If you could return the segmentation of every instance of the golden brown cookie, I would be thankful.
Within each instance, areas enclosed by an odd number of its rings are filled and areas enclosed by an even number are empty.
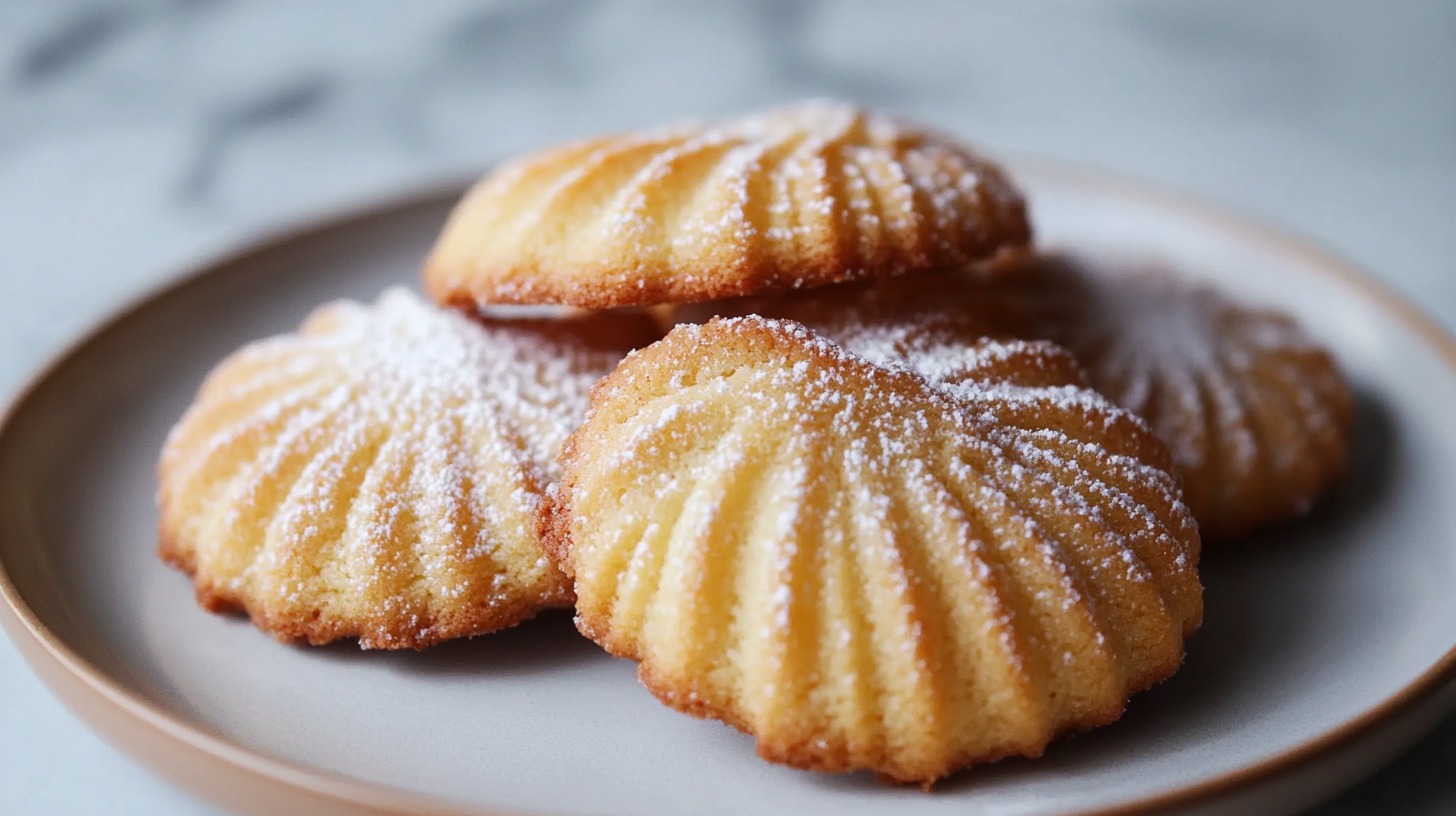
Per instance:
[[[1120,267],[1065,253],[1032,260],[1002,274],[973,299],[982,317],[1020,336],[1048,338],[1070,349],[1082,364],[1092,385],[1117,403],[1141,415],[1168,444],[1183,479],[1186,497],[1207,539],[1231,539],[1266,525],[1300,516],[1346,471],[1353,400],[1333,358],[1285,313],[1236,304],[1208,286],[1184,282],[1160,267]]]
[[[714,124],[695,124],[591,139],[525,156],[490,173],[456,206],[425,266],[426,289],[441,303],[569,304],[594,308],[688,302],[894,275],[988,258],[1002,248],[1027,244],[1031,236],[1021,195],[998,166],[948,138],[879,113],[818,100]]]
[[[797,767],[832,771],[873,770],[892,780],[928,783],[964,766],[1012,755],[1037,756],[1054,737],[1116,720],[1129,696],[1173,674],[1202,615],[1197,526],[1179,499],[1166,448],[1139,420],[1077,384],[1075,363],[1052,346],[1018,341],[981,347],[991,379],[941,386],[906,368],[876,365],[791,322],[749,316],[675,328],[665,339],[631,356],[593,389],[591,414],[562,450],[562,477],[543,513],[543,542],[575,583],[579,630],[614,654],[638,661],[640,679],[662,702],[693,715],[718,718],[755,736],[760,756]]]
[[[416,648],[514,625],[546,607],[571,605],[570,586],[537,547],[536,520],[542,489],[555,477],[558,448],[586,411],[589,386],[619,362],[626,348],[606,349],[595,317],[577,321],[479,322],[438,308],[403,290],[393,290],[371,305],[341,301],[319,308],[297,332],[249,344],[218,365],[168,439],[160,463],[161,557],[193,576],[199,603],[208,610],[242,609],[262,629],[281,639],[320,643],[356,636],[365,648]]]

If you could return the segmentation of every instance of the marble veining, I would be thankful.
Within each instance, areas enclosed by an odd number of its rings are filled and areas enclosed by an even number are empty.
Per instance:
[[[178,182],[177,194],[184,201],[206,197],[233,141],[245,137],[255,128],[301,119],[326,104],[333,90],[333,84],[328,76],[321,74],[305,74],[265,91],[256,97],[234,100],[207,117],[191,165]]]
[[[0,3],[0,348],[0,389],[9,391],[42,359],[100,315],[182,267],[310,212],[474,170],[546,141],[688,116],[719,114],[809,95],[844,97],[906,111],[996,149],[1015,149],[1101,165],[1208,196],[1311,236],[1364,265],[1456,327],[1456,230],[1456,4],[1403,0],[1377,4],[1354,0],[1219,0],[993,1],[929,0],[903,5],[861,0],[751,1],[397,0],[15,0]],[[91,736],[46,693],[7,643],[0,646],[0,811],[195,814],[208,809],[139,770]],[[1388,768],[1314,814],[1456,812],[1456,718]]]
[[[29,46],[15,65],[14,78],[18,84],[44,83],[63,75],[69,69],[92,57],[109,42],[123,34],[133,18],[124,7],[98,6],[79,10],[74,16],[66,20],[52,33],[40,38]]]

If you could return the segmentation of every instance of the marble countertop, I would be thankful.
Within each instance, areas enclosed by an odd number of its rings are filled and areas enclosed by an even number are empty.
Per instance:
[[[1329,0],[1169,2],[1158,0],[1003,2],[632,2],[395,0],[0,0],[0,392],[9,392],[42,360],[109,310],[192,263],[309,213],[470,171],[542,141],[809,96],[836,96],[893,108],[952,129],[989,148],[1042,154],[1104,167],[1193,192],[1291,229],[1344,254],[1456,326],[1456,5],[1438,0]],[[137,768],[84,729],[39,684],[7,641],[0,645],[0,812],[187,815],[213,811]],[[1388,768],[1317,814],[1456,812],[1456,718]]]

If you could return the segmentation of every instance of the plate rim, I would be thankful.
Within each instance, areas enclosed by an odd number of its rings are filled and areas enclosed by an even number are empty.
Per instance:
[[[193,723],[130,690],[74,650],[39,618],[21,596],[0,548],[0,624],[36,676],[74,716],[116,750],[139,760],[174,784],[181,782],[171,768],[118,739],[97,721],[106,713],[123,715],[133,727],[140,727],[222,770],[242,771],[250,779],[281,786],[311,799],[379,813],[475,815],[492,811],[441,797],[415,793],[271,757]],[[1456,375],[1456,338],[1420,306],[1351,261],[1307,237],[1191,193],[1145,181],[1128,174],[1045,157],[1006,152],[1011,172],[1052,177],[1073,187],[1111,191],[1115,196],[1142,201],[1213,226],[1296,260],[1311,273],[1341,283],[1410,330]],[[51,379],[121,326],[166,299],[175,298],[253,257],[373,218],[459,196],[479,177],[478,173],[420,184],[258,230],[125,299],[36,366],[5,399],[0,416],[0,450],[8,441],[18,417]],[[1335,727],[1268,758],[1183,787],[1109,806],[1080,810],[1063,816],[1102,816],[1151,813],[1206,803],[1291,773],[1343,747],[1431,697],[1456,677],[1455,643],[1438,660],[1391,695]],[[92,712],[97,703],[111,711]],[[183,785],[196,792],[205,787]]]

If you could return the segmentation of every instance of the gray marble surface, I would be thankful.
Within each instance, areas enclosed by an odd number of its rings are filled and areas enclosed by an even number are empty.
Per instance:
[[[108,310],[198,260],[311,212],[469,171],[542,141],[809,96],[835,96],[889,106],[962,133],[989,148],[1043,154],[1101,166],[1200,194],[1313,238],[1356,261],[1456,328],[1456,3],[1443,0],[1170,2],[1166,0],[939,2],[464,2],[457,0],[0,0],[0,391],[11,391],[49,353]],[[212,811],[149,776],[93,737],[46,693],[7,642],[0,647],[0,813],[176,814]],[[1456,725],[1454,718],[1385,771],[1315,812],[1323,816],[1371,813],[1456,813]]]

